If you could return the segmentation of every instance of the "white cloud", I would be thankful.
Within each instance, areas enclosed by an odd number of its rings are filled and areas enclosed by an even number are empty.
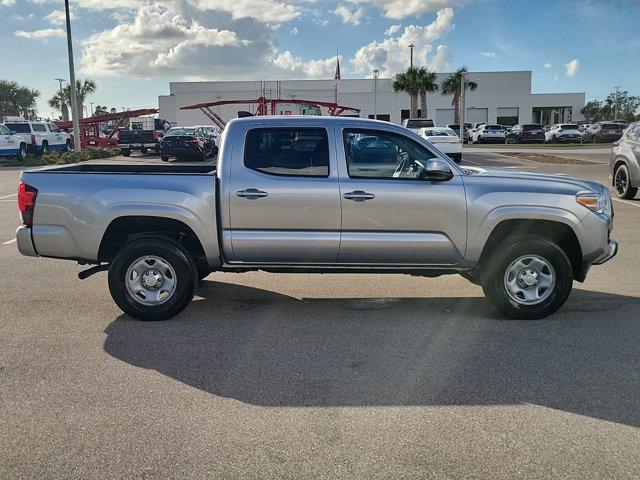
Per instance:
[[[11,6],[15,4],[15,0],[1,0],[0,3],[0,5],[5,6]]]
[[[44,17],[44,20],[52,24],[59,25],[65,24],[66,20],[66,15],[64,10],[55,10],[50,13]],[[75,16],[73,12],[70,12],[71,19],[75,19]]]
[[[66,36],[65,30],[58,28],[47,28],[33,31],[25,31],[21,30],[14,32],[15,36],[31,39],[35,39],[46,40],[52,38],[61,38]]]
[[[397,24],[393,25],[392,25],[385,30],[385,36],[391,36],[393,35],[399,31],[401,27],[401,25]]]
[[[444,8],[464,4],[472,0],[351,0],[352,3],[369,3],[384,11],[384,15],[389,18],[400,19],[411,16],[418,16],[427,13],[433,12]]]
[[[379,42],[375,41],[359,48],[351,62],[356,72],[369,72],[376,68],[380,70],[380,76],[391,76],[405,69],[410,61],[410,53],[409,44],[414,44],[414,63],[427,65],[432,68],[441,67],[449,63],[449,54],[446,45],[436,49],[435,55],[430,63],[428,57],[433,49],[433,42],[451,31],[454,27],[454,13],[452,8],[445,8],[437,12],[436,18],[432,23],[425,26],[410,25],[405,28],[402,34],[396,37],[391,37]],[[435,66],[431,66],[437,58]]]
[[[294,26],[289,30],[290,36],[294,36],[298,35],[299,31],[297,27]]]
[[[548,62],[547,62],[543,65],[545,69],[547,69],[551,68],[552,65]]]
[[[566,67],[566,76],[568,77],[572,77],[576,74],[579,69],[581,65],[581,63],[579,59],[574,59],[563,65]]]
[[[278,0],[188,0],[194,7],[209,10],[225,12],[231,14],[233,19],[237,19],[250,18],[262,22],[270,24],[278,24],[285,23],[294,19],[301,15],[300,9],[294,4],[302,2],[286,2]]]
[[[336,64],[335,57],[318,60],[313,60],[306,62],[302,61],[300,58],[294,57],[290,51],[286,51],[277,56],[273,62],[276,67],[282,71],[287,76],[297,78],[332,78],[335,72]]]
[[[197,69],[197,58],[193,58],[193,53],[202,49],[215,51],[219,47],[232,47],[247,46],[251,42],[239,38],[235,32],[206,27],[195,21],[188,21],[171,9],[149,4],[140,8],[133,23],[123,23],[110,30],[106,30],[91,36],[83,42],[83,56],[82,61],[85,73],[93,75],[110,75],[131,74],[145,77],[155,70],[160,74],[168,72],[172,72]],[[221,68],[219,63],[211,67]],[[202,60],[199,66],[204,67]]]
[[[427,65],[432,71],[439,72],[449,71],[451,68],[451,56],[447,46],[445,45],[438,45],[436,48],[436,52],[431,61]]]
[[[334,14],[341,17],[343,23],[350,23],[354,25],[359,25],[364,12],[362,8],[358,8],[352,11],[344,5],[338,5],[334,11]]]
[[[488,52],[482,51],[481,50],[480,55],[487,58],[496,58],[496,53],[494,52]]]

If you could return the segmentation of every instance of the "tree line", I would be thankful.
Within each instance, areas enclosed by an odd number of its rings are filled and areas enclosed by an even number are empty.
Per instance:
[[[640,114],[637,113],[640,108],[640,97],[636,96],[630,96],[627,91],[614,91],[609,94],[604,101],[596,100],[590,101],[581,109],[581,113],[590,121],[595,122],[603,120],[624,120],[632,122],[636,120],[640,120]]]

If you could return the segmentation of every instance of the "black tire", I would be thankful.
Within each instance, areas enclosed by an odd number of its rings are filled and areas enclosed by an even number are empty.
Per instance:
[[[63,150],[64,152],[68,152],[71,151],[71,143],[68,139],[67,142],[66,142]]]
[[[532,236],[527,238],[513,237],[507,239],[494,251],[498,252],[486,264],[486,270],[483,276],[483,290],[487,299],[501,312],[508,317],[514,319],[542,319],[554,313],[565,303],[572,289],[573,277],[573,271],[570,260],[562,249],[557,244],[544,237]],[[511,264],[520,258],[528,255],[533,255],[545,259],[551,266],[555,275],[555,281],[554,286],[540,294],[542,298],[537,304],[526,304],[516,300],[509,294],[505,285],[505,277]]]
[[[450,158],[457,164],[460,164],[462,160],[462,155],[461,153],[457,153],[455,154],[451,154]]]
[[[108,276],[109,287],[112,297],[121,310],[132,317],[144,321],[157,321],[172,318],[184,310],[192,300],[198,283],[198,270],[190,253],[179,243],[169,238],[160,236],[150,236],[129,243],[119,252],[110,264]],[[157,305],[148,305],[141,303],[141,299],[128,291],[126,278],[129,267],[139,259],[146,256],[155,256],[165,261],[175,271],[175,289],[168,299]],[[150,269],[156,264],[151,262]],[[170,274],[165,275],[171,279]]]
[[[26,160],[27,156],[27,147],[25,143],[21,143],[19,149],[18,153],[16,154],[16,158],[20,161]]]
[[[148,153],[148,149],[145,147],[141,147],[140,150],[141,153],[145,155]]]
[[[617,196],[622,199],[633,199],[637,193],[638,188],[631,185],[631,181],[628,167],[623,163],[616,168],[614,175],[614,186]]]
[[[50,149],[48,143],[49,142],[43,141],[40,151],[40,154],[43,155],[50,153]]]
[[[167,162],[169,160],[169,156],[167,155],[161,155],[161,159],[163,162]]]
[[[207,277],[208,275],[212,273],[212,272],[208,267],[206,268],[202,267],[198,267],[198,280],[200,281]]]
[[[121,155],[126,156],[124,157],[129,157],[131,154],[131,149],[127,148],[123,148],[122,150],[121,148]]]

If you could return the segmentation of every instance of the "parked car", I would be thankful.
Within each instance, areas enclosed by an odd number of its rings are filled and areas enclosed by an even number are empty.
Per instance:
[[[217,154],[219,147],[220,143],[221,131],[219,127],[215,125],[207,125],[203,126],[196,126],[196,128],[201,128],[212,140],[214,145],[213,149],[215,154]]]
[[[633,198],[636,194],[640,185],[640,122],[636,122],[629,125],[620,139],[613,143],[612,153],[610,163],[610,178],[618,198],[629,199]]]
[[[164,135],[172,126],[165,120],[152,117],[135,117],[130,119],[130,128],[118,130],[118,145],[123,156],[130,156],[131,152],[137,150],[143,154],[147,154],[150,150],[156,154],[160,153],[160,141]]]
[[[160,153],[162,161],[168,161],[170,157],[175,157],[178,159],[184,159],[189,158],[194,159],[205,160],[214,154],[215,144],[211,136],[206,133],[201,127],[173,127],[164,136],[160,142]]]
[[[417,118],[410,118],[402,121],[401,125],[406,128],[413,131],[418,134],[420,129],[422,128],[435,127],[433,120],[429,119]]]
[[[14,156],[20,159],[25,159],[27,155],[27,146],[30,140],[27,136],[15,133],[3,124],[0,124],[0,157],[9,157]]]
[[[471,143],[505,143],[505,130],[499,125],[487,124],[483,124],[474,129],[470,134]]]
[[[6,122],[5,126],[15,133],[25,136],[28,140],[27,147],[27,151],[39,154],[45,154],[52,150],[58,150],[67,151],[71,149],[72,142],[70,133],[60,131],[55,124],[43,121],[25,121],[14,121]]]
[[[514,144],[523,143],[545,143],[545,137],[542,125],[538,124],[518,124],[512,127],[510,132],[506,134],[505,143],[510,143]]]
[[[471,128],[471,124],[469,123],[465,123],[464,126],[464,138],[462,139],[465,144],[469,141],[469,129]],[[447,128],[451,128],[456,134],[460,139],[460,125],[458,124],[451,124],[446,126]]]
[[[555,124],[550,127],[549,130],[545,132],[545,143],[582,143],[582,136],[577,124]]]
[[[623,124],[608,121],[602,121],[592,124],[583,134],[583,142],[594,143],[609,143],[621,139],[623,129],[625,128]]]
[[[400,273],[429,277],[457,273],[482,286],[487,298],[508,317],[526,319],[547,317],[563,305],[571,291],[573,280],[584,281],[589,267],[606,262],[617,253],[618,244],[611,239],[613,213],[609,191],[597,182],[570,177],[507,171],[462,169],[423,138],[400,126],[360,118],[312,117],[254,117],[231,120],[226,126],[218,165],[191,166],[100,164],[66,165],[26,171],[21,173],[18,201],[23,223],[16,232],[17,246],[23,255],[61,258],[96,265],[80,274],[80,279],[107,268],[110,295],[124,312],[141,320],[159,320],[173,317],[186,308],[194,295],[198,281],[212,271],[235,272],[262,270],[273,272]],[[395,144],[396,162],[391,169],[386,158],[355,163],[348,145],[364,136]]]
[[[462,159],[462,142],[454,130],[447,127],[432,127],[428,128],[422,128],[419,134],[439,150],[455,161],[456,163],[460,163]]]

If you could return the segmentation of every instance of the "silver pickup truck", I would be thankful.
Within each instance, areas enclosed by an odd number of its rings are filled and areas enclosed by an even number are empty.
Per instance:
[[[400,126],[378,121],[335,117],[254,117],[232,120],[223,133],[217,166],[78,164],[22,172],[18,201],[24,224],[17,229],[17,245],[23,255],[70,259],[94,266],[79,274],[80,278],[108,268],[108,283],[113,299],[125,313],[142,320],[164,320],[181,312],[191,302],[199,280],[214,271],[237,272],[249,271],[335,273],[404,273],[423,277],[457,273],[483,287],[486,297],[509,318],[542,318],[558,310],[569,296],[574,280],[583,281],[591,265],[604,263],[616,254],[618,244],[610,238],[613,216],[611,196],[601,184],[570,177],[461,168],[421,137]]]

